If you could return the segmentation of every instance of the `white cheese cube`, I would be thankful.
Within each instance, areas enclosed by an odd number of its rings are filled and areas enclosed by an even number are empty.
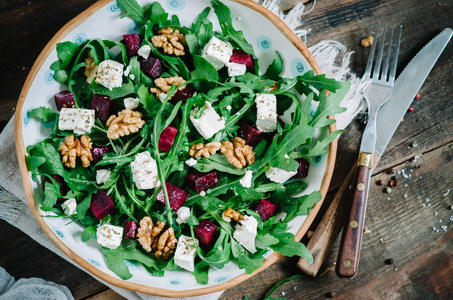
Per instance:
[[[252,184],[253,171],[247,170],[243,178],[240,179],[240,183],[243,187],[247,188],[251,188]]]
[[[276,130],[277,116],[277,105],[276,96],[272,94],[258,94],[255,100],[256,105],[257,109],[257,118],[256,125],[258,129],[262,132],[272,132]]]
[[[71,198],[67,200],[60,206],[63,208],[65,214],[69,216],[73,215],[77,213],[76,211],[77,205],[76,199],[72,198]]]
[[[285,182],[292,177],[297,174],[297,171],[291,171],[289,172],[279,168],[270,167],[265,173],[266,177],[272,181],[278,183],[283,183]]]
[[[124,99],[124,105],[126,109],[130,109],[132,110],[138,107],[140,102],[140,99],[138,98],[133,98],[129,97]]]
[[[233,49],[231,45],[213,36],[208,43],[204,48],[202,52],[202,57],[206,59],[210,63],[213,65],[216,70],[219,70],[225,66],[229,62],[230,58],[233,53]]]
[[[190,208],[188,207],[183,207],[185,206],[181,207],[180,207],[176,213],[177,213],[177,217],[176,222],[178,222],[180,224],[187,223],[190,217]]]
[[[112,172],[108,169],[100,169],[96,171],[96,181],[98,185],[99,185],[103,184],[109,180],[111,173]]]
[[[219,131],[225,128],[225,120],[217,114],[217,113],[209,102],[206,102],[204,110],[200,118],[195,120],[195,116],[200,108],[197,107],[191,111],[190,118],[194,126],[200,134],[206,139],[210,138]]]
[[[168,94],[163,92],[159,94],[158,97],[159,101],[164,102],[164,101]]]
[[[148,45],[144,45],[140,47],[138,51],[138,55],[144,58],[145,60],[148,59],[149,56],[151,51],[151,47]]]
[[[229,62],[227,65],[228,70],[228,74],[230,77],[235,76],[240,76],[245,74],[246,72],[246,65],[242,64],[235,63],[233,62]]]
[[[254,217],[245,215],[243,220],[240,221],[236,224],[235,229],[233,236],[243,247],[253,254],[257,251],[255,245],[255,238],[256,240],[258,222]]]
[[[122,81],[123,71],[124,65],[118,62],[111,60],[105,60],[100,63],[98,69],[96,76],[95,82],[104,86],[110,90],[114,88],[122,86]]]
[[[187,160],[186,159],[185,163],[187,166],[192,167],[196,165],[198,161],[196,159],[192,158],[191,158]]]
[[[196,254],[196,250],[194,242],[192,238],[187,236],[181,235],[178,240],[177,246],[175,251],[174,260],[175,264],[191,272],[194,272],[194,262]]]
[[[58,124],[60,130],[73,130],[74,133],[79,134],[89,133],[94,125],[95,115],[95,111],[92,109],[65,108],[64,108],[62,108],[60,112],[59,119],[59,126]]]
[[[135,156],[135,160],[130,164],[132,171],[133,175],[133,179],[138,189],[144,190],[145,189],[151,189],[159,186],[160,184],[158,177],[158,173],[157,164],[155,160],[153,159],[148,151],[143,152],[139,153]]]
[[[111,249],[115,249],[120,246],[122,240],[123,232],[124,229],[122,227],[106,224],[103,225],[97,228],[97,233],[96,231],[97,238],[97,242],[102,246]]]

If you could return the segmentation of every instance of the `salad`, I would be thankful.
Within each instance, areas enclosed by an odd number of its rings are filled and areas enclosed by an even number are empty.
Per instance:
[[[51,137],[27,148],[27,164],[34,180],[42,183],[44,196],[40,209],[56,217],[68,217],[85,227],[81,237],[83,243],[95,237],[110,269],[124,280],[132,278],[126,262],[141,264],[152,276],[163,276],[165,271],[186,270],[192,273],[199,284],[207,284],[210,267],[222,268],[232,260],[248,274],[259,268],[270,250],[289,256],[297,255],[312,261],[310,252],[287,231],[288,223],[297,216],[306,215],[314,204],[323,199],[319,191],[304,195],[305,183],[313,157],[326,153],[330,144],[342,131],[336,131],[313,143],[315,131],[334,123],[327,117],[345,111],[339,105],[350,85],[309,72],[294,78],[282,78],[283,60],[277,51],[272,63],[264,70],[259,70],[258,58],[242,33],[234,28],[229,8],[219,0],[211,0],[211,6],[201,11],[190,26],[181,25],[177,16],[170,16],[157,1],[142,8],[135,0],[118,0],[124,16],[131,18],[141,26],[139,33],[124,34],[121,40],[92,39],[79,44],[68,41],[57,44],[57,60],[51,66],[56,80],[61,83],[62,91],[54,96],[57,112],[49,107],[40,107],[29,112],[32,117],[53,123]],[[214,31],[214,26],[207,17],[215,14],[221,31]],[[314,103],[318,104],[313,114],[309,112]]]

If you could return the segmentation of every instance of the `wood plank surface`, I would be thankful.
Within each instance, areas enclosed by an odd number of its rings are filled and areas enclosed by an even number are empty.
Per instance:
[[[453,110],[451,99],[453,92],[453,43],[449,44],[420,91],[421,98],[413,103],[414,111],[406,115],[388,146],[372,178],[365,226],[367,230],[363,237],[359,273],[353,280],[340,280],[334,273],[339,240],[334,245],[327,260],[321,268],[316,278],[306,275],[279,288],[272,296],[290,299],[321,299],[334,296],[343,299],[453,299],[453,210],[448,209],[453,203]],[[360,47],[360,40],[371,34],[379,20],[395,24],[403,24],[403,38],[398,73],[405,66],[421,47],[445,27],[453,27],[453,2],[445,0],[394,0],[380,1],[340,0],[336,1],[318,0],[314,9],[304,17],[304,28],[310,28],[308,47],[324,39],[335,39],[355,53],[351,57],[351,68],[358,76],[363,73],[369,49]],[[34,61],[50,38],[67,22],[95,2],[86,0],[60,1],[19,1],[5,0],[0,3],[0,25],[2,36],[0,40],[0,64],[2,71],[0,106],[0,130],[12,116],[22,86]],[[76,299],[122,299],[117,294],[85,273],[38,244],[26,235],[5,222],[0,220],[0,265],[16,278],[38,277],[68,286]],[[263,272],[224,293],[220,299],[262,299],[268,290],[278,281],[300,273],[296,268],[297,258],[283,258]],[[356,159],[363,126],[354,122],[340,138],[336,167],[326,205],[334,195]],[[392,176],[398,176],[398,186],[389,194],[383,192],[383,187],[374,183],[382,179],[386,185]],[[402,174],[386,174],[388,168],[403,172],[411,178],[404,178]],[[286,9],[296,1],[282,0],[281,7]]]

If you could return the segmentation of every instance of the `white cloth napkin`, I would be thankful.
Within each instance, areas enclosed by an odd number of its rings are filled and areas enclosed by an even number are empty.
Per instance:
[[[26,205],[26,201],[16,155],[12,118],[6,126],[0,135],[0,181],[0,217],[19,229],[44,246],[78,267],[80,267],[65,255],[45,236]],[[336,41],[323,41],[310,48],[322,71],[329,77],[339,80],[347,80],[353,83],[341,106],[348,108],[347,112],[336,116],[338,129],[344,129],[355,116],[365,108],[362,93],[367,86],[349,70],[349,58],[352,53],[346,53],[346,47]],[[288,13],[284,15],[278,8],[281,0],[267,0],[263,1],[255,0],[270,10],[278,16],[301,38],[305,40],[309,31],[301,28],[302,23],[301,18],[305,8],[301,2]],[[142,299],[159,300],[168,298],[145,294],[119,288],[109,284],[91,275],[127,299]],[[211,294],[180,299],[201,300],[212,300],[220,298],[221,292]],[[0,277],[0,288],[3,279]]]

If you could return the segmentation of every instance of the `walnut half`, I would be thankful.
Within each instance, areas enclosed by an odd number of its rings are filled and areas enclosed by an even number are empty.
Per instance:
[[[64,141],[58,149],[62,156],[62,161],[65,166],[71,168],[76,168],[76,158],[80,157],[83,167],[87,168],[93,160],[92,153],[91,154],[92,144],[91,139],[86,135],[81,135],[80,140],[71,135],[66,137]]]
[[[110,139],[117,139],[124,136],[137,132],[142,128],[145,123],[145,121],[141,119],[142,115],[140,112],[129,110],[131,109],[124,109],[118,113],[118,116],[112,114],[107,121],[106,124],[108,127],[107,137]]]
[[[209,158],[211,154],[212,155],[216,153],[221,147],[221,143],[216,141],[205,144],[205,145],[201,143],[191,145],[189,151],[189,156],[196,158],[200,158],[202,156],[206,158]]]
[[[169,27],[158,30],[158,35],[153,36],[151,40],[154,46],[158,48],[163,48],[164,52],[171,55],[181,56],[185,55],[184,46],[186,40],[184,35],[179,32],[179,30],[174,30]]]
[[[248,164],[249,166],[255,162],[255,152],[251,151],[254,149],[250,146],[245,144],[245,140],[239,137],[235,137],[233,142],[227,141],[223,141],[220,149],[230,163],[234,165],[236,168],[240,169]]]

